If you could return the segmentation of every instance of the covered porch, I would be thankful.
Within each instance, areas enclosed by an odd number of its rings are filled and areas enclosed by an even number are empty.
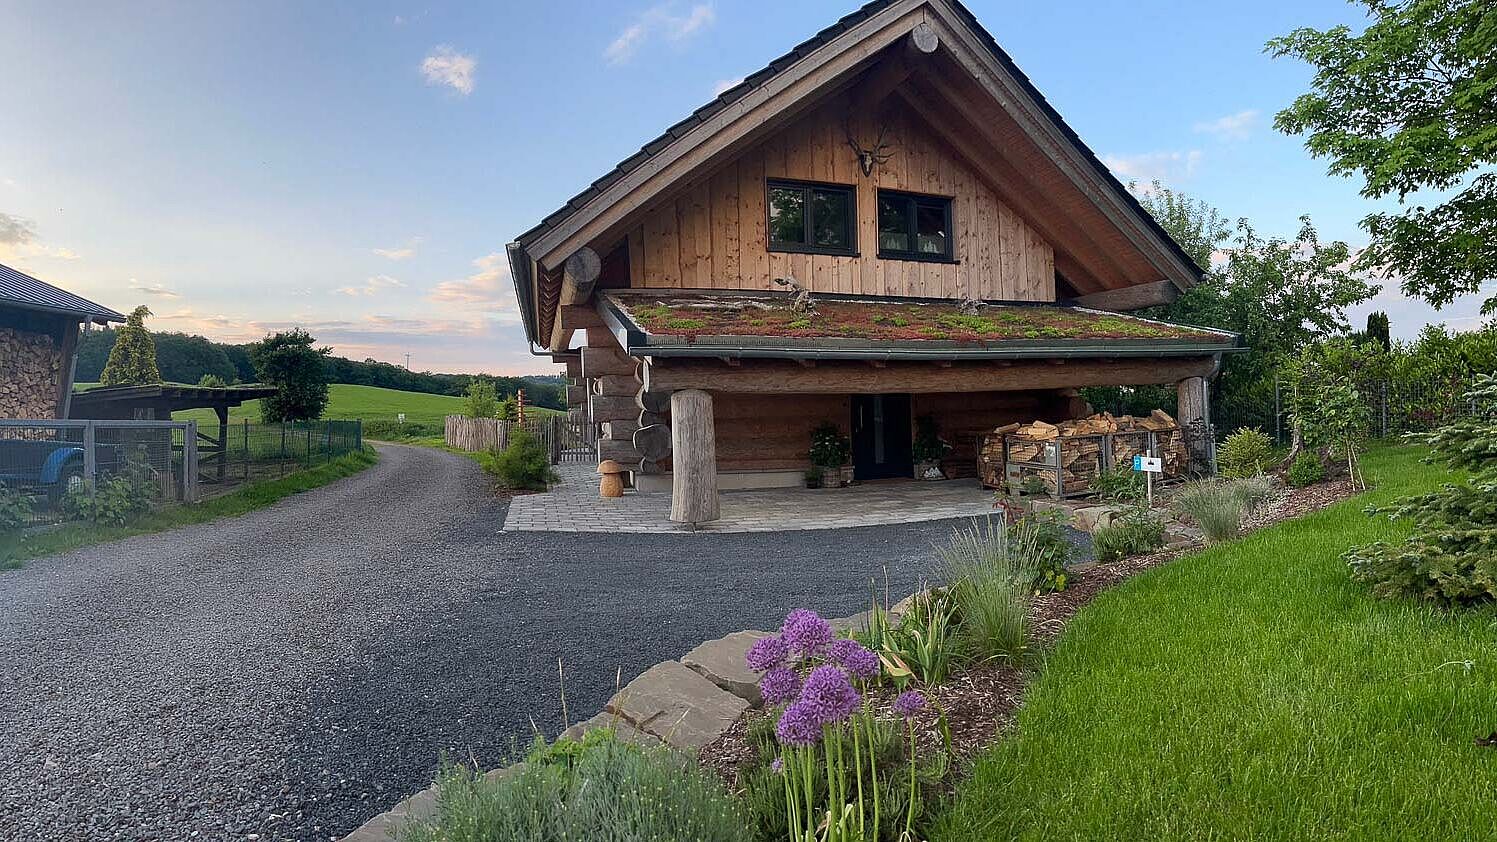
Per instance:
[[[653,292],[609,291],[598,299],[599,326],[587,329],[588,345],[581,350],[579,386],[600,432],[599,457],[630,466],[638,489],[670,492],[674,522],[707,524],[723,516],[718,491],[801,485],[807,468],[812,430],[830,424],[850,439],[856,479],[911,478],[911,433],[918,419],[932,420],[952,447],[940,464],[947,477],[973,477],[982,435],[1004,424],[1037,420],[1060,421],[1089,413],[1077,390],[1084,387],[1171,384],[1178,388],[1181,425],[1207,425],[1206,383],[1219,369],[1222,355],[1240,346],[1233,334],[1071,306],[854,296],[818,296],[814,303],[794,295],[713,291]]]

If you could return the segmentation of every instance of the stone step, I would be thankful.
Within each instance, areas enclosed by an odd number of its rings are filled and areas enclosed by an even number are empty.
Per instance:
[[[772,635],[767,631],[742,631],[700,644],[680,659],[682,664],[710,681],[718,687],[756,706],[762,701],[758,687],[759,674],[749,669],[745,663],[745,657],[750,647],[758,640]]]
[[[677,661],[668,661],[653,666],[631,682],[608,702],[605,710],[622,718],[638,730],[659,738],[669,745],[694,753],[726,731],[749,706],[745,700],[728,692]]]

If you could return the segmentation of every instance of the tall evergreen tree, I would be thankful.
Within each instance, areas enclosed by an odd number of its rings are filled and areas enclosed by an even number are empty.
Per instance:
[[[1385,351],[1391,350],[1390,320],[1387,314],[1381,311],[1375,311],[1368,314],[1366,325],[1366,333],[1369,339],[1377,341]]]
[[[157,363],[154,340],[144,324],[144,319],[152,314],[146,305],[140,305],[128,316],[126,324],[118,330],[115,343],[100,377],[101,383],[106,386],[147,385],[160,383],[162,379]]]

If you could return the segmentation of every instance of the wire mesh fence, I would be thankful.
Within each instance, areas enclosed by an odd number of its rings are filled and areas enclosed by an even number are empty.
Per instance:
[[[240,423],[202,427],[193,422],[139,421],[66,421],[0,420],[0,483],[7,503],[20,511],[23,528],[78,519],[123,520],[157,508],[216,496],[246,484],[281,477],[362,449],[362,429],[360,421],[322,421],[275,424]]]
[[[1483,410],[1466,395],[1475,382],[1471,378],[1457,377],[1436,381],[1405,381],[1373,379],[1350,382],[1366,405],[1368,422],[1367,435],[1374,438],[1395,438],[1407,433],[1428,432],[1464,418],[1475,417]],[[1227,435],[1243,427],[1255,428],[1271,436],[1280,444],[1288,443],[1292,433],[1293,387],[1286,379],[1275,379],[1272,394],[1265,393],[1256,403],[1233,402],[1230,410],[1219,403],[1213,410],[1213,422],[1220,435]]]
[[[276,424],[257,424],[244,420],[226,426],[210,425],[198,428],[198,454],[200,495],[210,497],[225,493],[245,484],[283,477],[293,472],[327,462],[362,448],[362,423],[358,420],[291,422]]]
[[[0,420],[0,484],[24,512],[23,524],[36,525],[92,516],[102,507],[124,511],[141,510],[197,499],[192,423],[143,421],[20,421]]]

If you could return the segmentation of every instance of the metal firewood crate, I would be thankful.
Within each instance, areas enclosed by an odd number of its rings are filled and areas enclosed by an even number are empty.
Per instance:
[[[1028,477],[1038,477],[1051,497],[1064,498],[1083,496],[1093,493],[1093,481],[1105,470],[1121,469],[1130,470],[1135,455],[1161,456],[1160,431],[1135,430],[1125,432],[1060,436],[1045,441],[1012,434],[1003,434],[1004,477],[1007,489],[1020,490]]]

